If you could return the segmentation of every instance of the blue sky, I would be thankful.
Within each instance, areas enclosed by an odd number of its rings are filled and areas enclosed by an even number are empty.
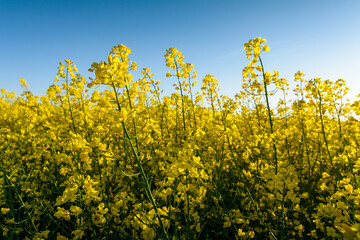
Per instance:
[[[139,64],[139,68],[148,67],[156,74],[154,78],[162,81],[162,88],[167,92],[171,92],[173,79],[165,78],[166,69],[164,55],[168,47],[177,47],[185,55],[185,61],[193,63],[198,73],[199,83],[206,74],[214,74],[218,80],[222,93],[231,96],[241,90],[241,70],[248,63],[242,45],[250,39],[259,36],[267,39],[271,51],[263,54],[264,69],[270,71],[277,70],[292,83],[294,73],[298,70],[302,70],[308,79],[315,77],[335,80],[339,78],[345,79],[350,89],[349,97],[353,100],[360,91],[360,58],[360,1],[354,0],[301,0],[271,1],[189,0],[109,1],[82,1],[78,0],[46,1],[0,0],[0,88],[21,93],[19,78],[27,79],[31,91],[38,95],[45,94],[47,88],[54,80],[59,62],[68,58],[75,61],[80,73],[87,77],[92,75],[87,71],[93,61],[107,60],[107,55],[114,45],[124,44],[132,49],[131,59]]]

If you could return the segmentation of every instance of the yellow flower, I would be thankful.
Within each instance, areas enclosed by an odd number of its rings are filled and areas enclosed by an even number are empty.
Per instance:
[[[74,236],[73,240],[82,239],[84,235],[84,231],[78,229],[72,232],[72,233]]]
[[[136,62],[132,62],[131,66],[131,70],[136,71],[137,70],[137,66]]]
[[[82,213],[82,209],[80,207],[76,206],[72,206],[71,205],[70,210],[72,214],[73,215],[77,217]]]
[[[58,218],[63,218],[68,221],[71,219],[69,211],[65,210],[64,208],[58,207],[57,208],[57,212],[53,215]]]
[[[195,229],[198,233],[202,230],[201,229],[200,223],[197,223]]]
[[[7,234],[9,231],[9,229],[5,227],[2,227],[3,234],[1,235],[6,236],[7,236]]]
[[[1,208],[1,213],[5,215],[6,214],[10,211],[10,208]]]
[[[96,214],[106,214],[108,212],[108,208],[104,208],[104,206],[105,206],[103,202],[101,202],[98,207],[96,212],[98,213]]]
[[[29,86],[26,81],[26,80],[22,78],[21,77],[19,81],[21,85],[21,87],[26,88],[30,87]]]
[[[57,238],[55,239],[60,240],[68,240],[68,238],[63,236],[62,235],[58,233]]]
[[[245,231],[244,233],[242,229],[238,229],[237,235],[240,237],[242,237],[246,235]]]

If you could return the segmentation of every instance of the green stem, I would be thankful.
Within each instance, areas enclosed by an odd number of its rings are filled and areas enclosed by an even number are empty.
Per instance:
[[[69,89],[68,80],[68,71],[67,69],[66,76],[66,86],[67,100],[69,108],[71,118],[72,122],[73,130],[74,128],[74,133],[76,133],[77,132],[75,126],[73,114],[70,101]]]
[[[130,144],[131,150],[134,156],[139,168],[141,177],[144,185],[147,196],[151,203],[155,211],[157,217],[159,221],[161,231],[167,240],[169,240],[168,234],[167,233],[162,222],[161,217],[158,211],[158,208],[155,202],[154,198],[152,194],[148,180],[142,165],[142,163],[139,157],[134,145],[132,141],[124,120],[121,121],[126,138]],[[116,101],[118,107],[118,111],[121,112],[121,108],[119,100],[118,100],[116,88],[113,82],[112,81],[112,86],[115,93]]]
[[[265,74],[263,64],[260,56],[258,57],[262,68],[263,81],[264,85],[266,101],[269,118],[270,126],[271,135],[272,134],[274,133],[273,126],[273,120],[271,114],[271,110],[269,102],[267,87],[265,76]],[[277,152],[277,148],[275,142],[273,144],[274,153],[275,163],[275,174],[277,174],[278,170],[278,163]]]
[[[179,85],[181,95],[182,107],[183,123],[184,132],[186,132],[185,116],[185,112],[184,97],[182,89],[182,87],[179,75],[179,69],[177,63],[175,62],[176,67],[177,77]]]

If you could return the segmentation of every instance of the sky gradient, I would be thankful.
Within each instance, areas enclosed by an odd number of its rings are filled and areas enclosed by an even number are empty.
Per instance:
[[[352,101],[360,91],[359,62],[360,50],[360,0],[322,0],[250,1],[210,0],[126,1],[82,1],[78,0],[46,1],[19,1],[0,0],[0,28],[2,32],[0,40],[0,87],[21,94],[19,79],[24,78],[30,86],[30,91],[37,95],[44,94],[55,78],[59,62],[68,59],[73,60],[79,69],[79,73],[86,77],[93,76],[88,71],[91,63],[106,60],[109,52],[114,45],[123,44],[132,49],[131,60],[137,62],[139,71],[146,66],[155,74],[155,79],[162,81],[161,87],[168,93],[172,92],[172,79],[164,77],[167,70],[164,57],[165,51],[170,47],[175,47],[182,51],[186,61],[194,64],[199,83],[206,74],[213,74],[218,79],[222,94],[232,96],[241,90],[242,79],[241,74],[243,67],[248,64],[242,44],[255,37],[266,38],[271,51],[262,55],[266,71],[278,70],[281,77],[287,78],[289,82],[293,82],[294,73],[299,70],[306,74],[305,78],[310,79],[316,77],[334,80],[344,78],[350,90],[349,97]]]

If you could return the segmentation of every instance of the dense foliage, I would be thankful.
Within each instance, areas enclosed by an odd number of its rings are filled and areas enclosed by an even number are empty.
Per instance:
[[[192,64],[185,62],[181,52],[174,48],[168,49],[165,54],[168,81],[174,81],[175,92],[169,96],[162,96],[159,83],[149,69],[142,69],[142,78],[134,81],[132,73],[138,66],[129,59],[130,49],[123,45],[114,46],[106,62],[93,63],[90,69],[96,78],[87,80],[79,74],[71,59],[61,63],[56,79],[45,96],[33,96],[24,79],[19,80],[25,90],[21,96],[2,90],[0,97],[0,225],[0,234],[6,239],[241,239],[342,239],[346,231],[349,238],[355,238],[359,215],[360,123],[355,118],[360,112],[360,101],[351,103],[345,100],[347,89],[342,78],[334,82],[318,78],[306,80],[300,71],[295,74],[296,87],[290,92],[287,80],[279,77],[279,72],[265,72],[260,54],[269,49],[264,39],[254,38],[244,45],[250,63],[243,69],[243,88],[233,99],[219,94],[218,82],[211,74],[204,77],[200,91],[196,93],[196,73]],[[291,101],[287,100],[288,92],[296,97]]]

